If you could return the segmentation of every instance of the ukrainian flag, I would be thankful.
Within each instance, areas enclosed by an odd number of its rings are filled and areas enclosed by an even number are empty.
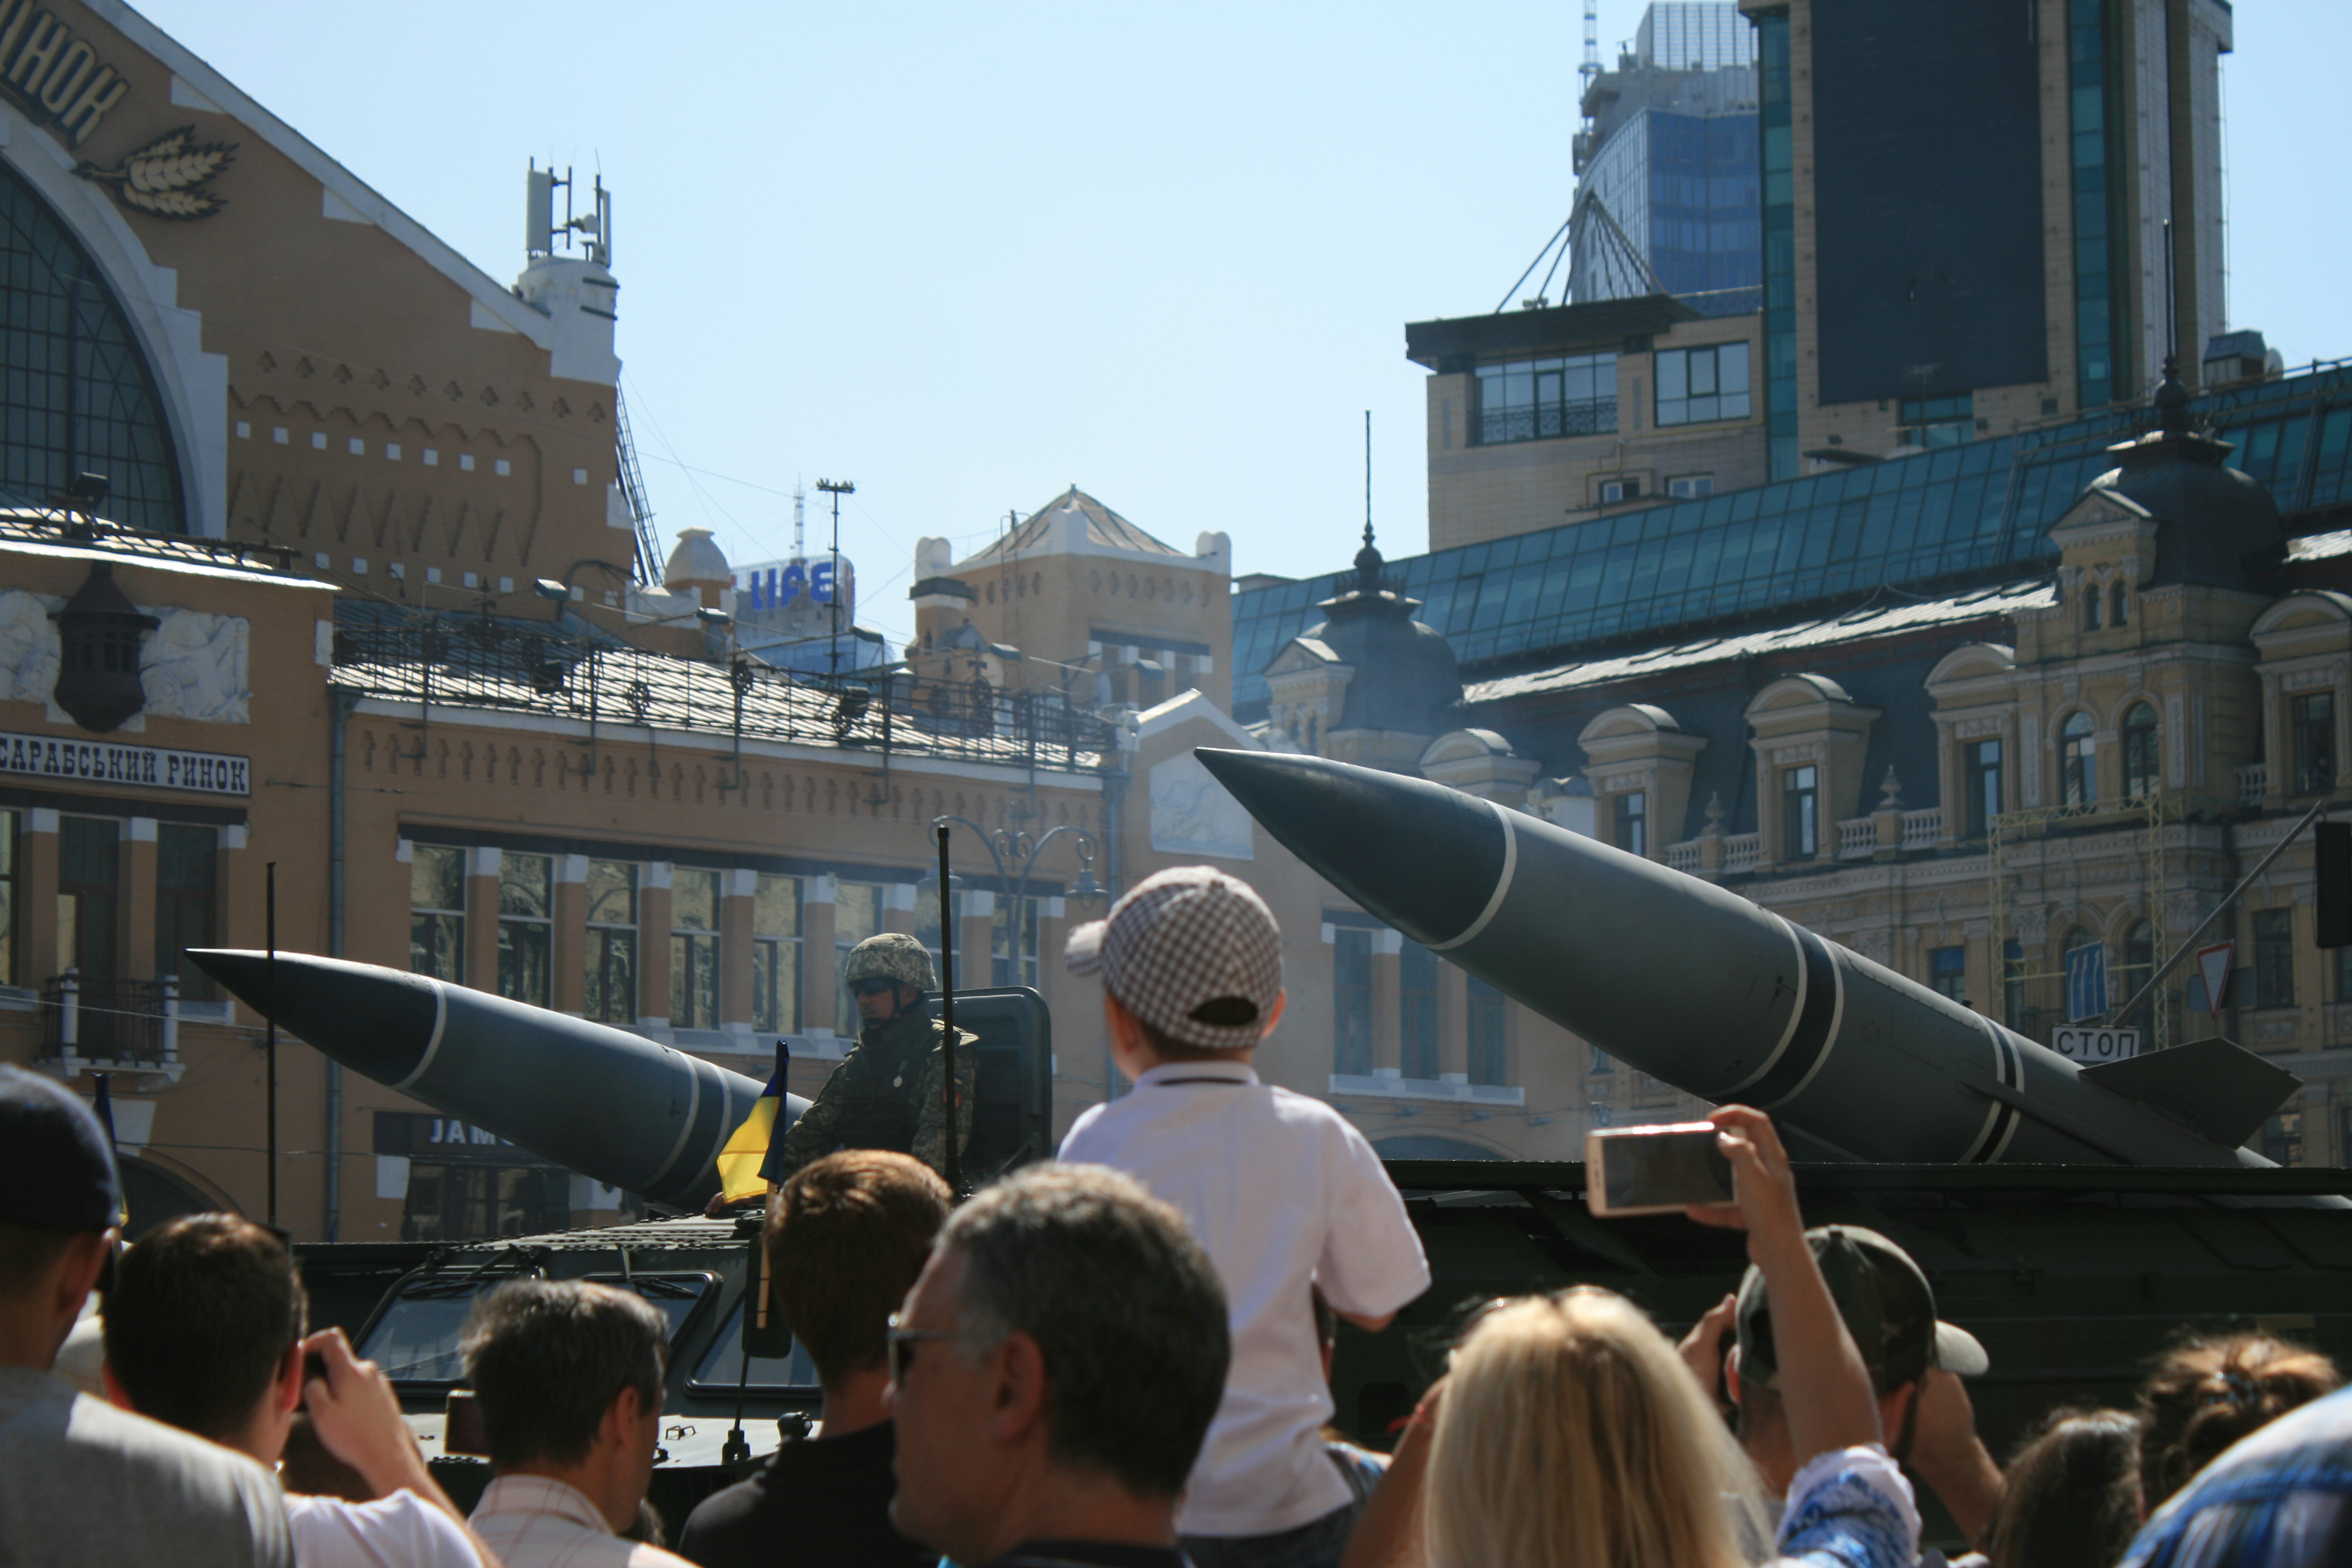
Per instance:
[[[722,1202],[730,1203],[764,1195],[768,1185],[761,1173],[768,1158],[771,1140],[785,1094],[789,1055],[787,1044],[781,1037],[777,1042],[775,1068],[760,1099],[716,1158],[716,1167],[722,1184]]]

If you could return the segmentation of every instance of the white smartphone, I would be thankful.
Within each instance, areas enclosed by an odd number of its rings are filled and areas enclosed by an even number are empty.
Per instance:
[[[1710,1122],[1698,1122],[1592,1131],[1586,1137],[1587,1190],[1591,1213],[1606,1217],[1678,1212],[1689,1205],[1726,1205],[1734,1201],[1730,1165],[1717,1143],[1717,1129]]]

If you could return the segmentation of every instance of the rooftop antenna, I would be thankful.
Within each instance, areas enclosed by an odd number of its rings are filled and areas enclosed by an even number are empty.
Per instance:
[[[527,184],[526,256],[552,257],[560,242],[565,250],[572,249],[577,236],[588,259],[599,267],[610,267],[611,192],[602,185],[601,174],[593,177],[592,210],[583,216],[574,212],[573,196],[576,182],[569,165],[560,179],[551,166],[541,170],[533,158],[529,164]],[[564,191],[564,217],[559,225],[554,216],[553,194],[559,187]]]
[[[1365,450],[1365,542],[1368,547],[1373,542],[1372,514],[1371,445],[1371,412],[1367,408],[1364,417]]]
[[[1601,70],[1598,49],[1598,0],[1585,0],[1583,10],[1583,58],[1579,69],[1580,92],[1589,89]]]
[[[793,555],[795,561],[805,563],[804,523],[804,489],[797,480],[793,498],[794,539]]]

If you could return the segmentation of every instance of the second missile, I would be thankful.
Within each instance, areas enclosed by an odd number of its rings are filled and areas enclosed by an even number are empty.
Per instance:
[[[718,1188],[715,1157],[762,1092],[761,1082],[625,1031],[425,976],[354,962],[279,951],[276,955],[278,1023],[334,1061],[580,1173],[662,1205],[697,1211]],[[268,953],[245,950],[191,950],[190,959],[242,1001],[266,1013],[271,1009]],[[779,1137],[809,1102],[788,1095],[773,1131]]]
[[[1756,1104],[1848,1157],[1885,1162],[2267,1166],[2271,1162],[2239,1146],[2298,1085],[2293,1076],[2223,1041],[2088,1069],[1973,1011],[1727,890],[1672,868],[1436,784],[1316,757],[1202,748],[1196,755],[1263,826],[1363,909],[1610,1054],[1703,1100]]]

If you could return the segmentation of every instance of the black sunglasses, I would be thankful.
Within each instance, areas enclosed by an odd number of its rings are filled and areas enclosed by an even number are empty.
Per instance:
[[[858,996],[879,995],[895,990],[898,983],[885,978],[867,978],[850,983],[848,988],[853,994]]]
[[[914,1357],[914,1346],[921,1342],[952,1340],[959,1336],[952,1331],[916,1331],[900,1327],[899,1315],[893,1313],[887,1321],[886,1351],[889,1378],[893,1384],[902,1383]]]

